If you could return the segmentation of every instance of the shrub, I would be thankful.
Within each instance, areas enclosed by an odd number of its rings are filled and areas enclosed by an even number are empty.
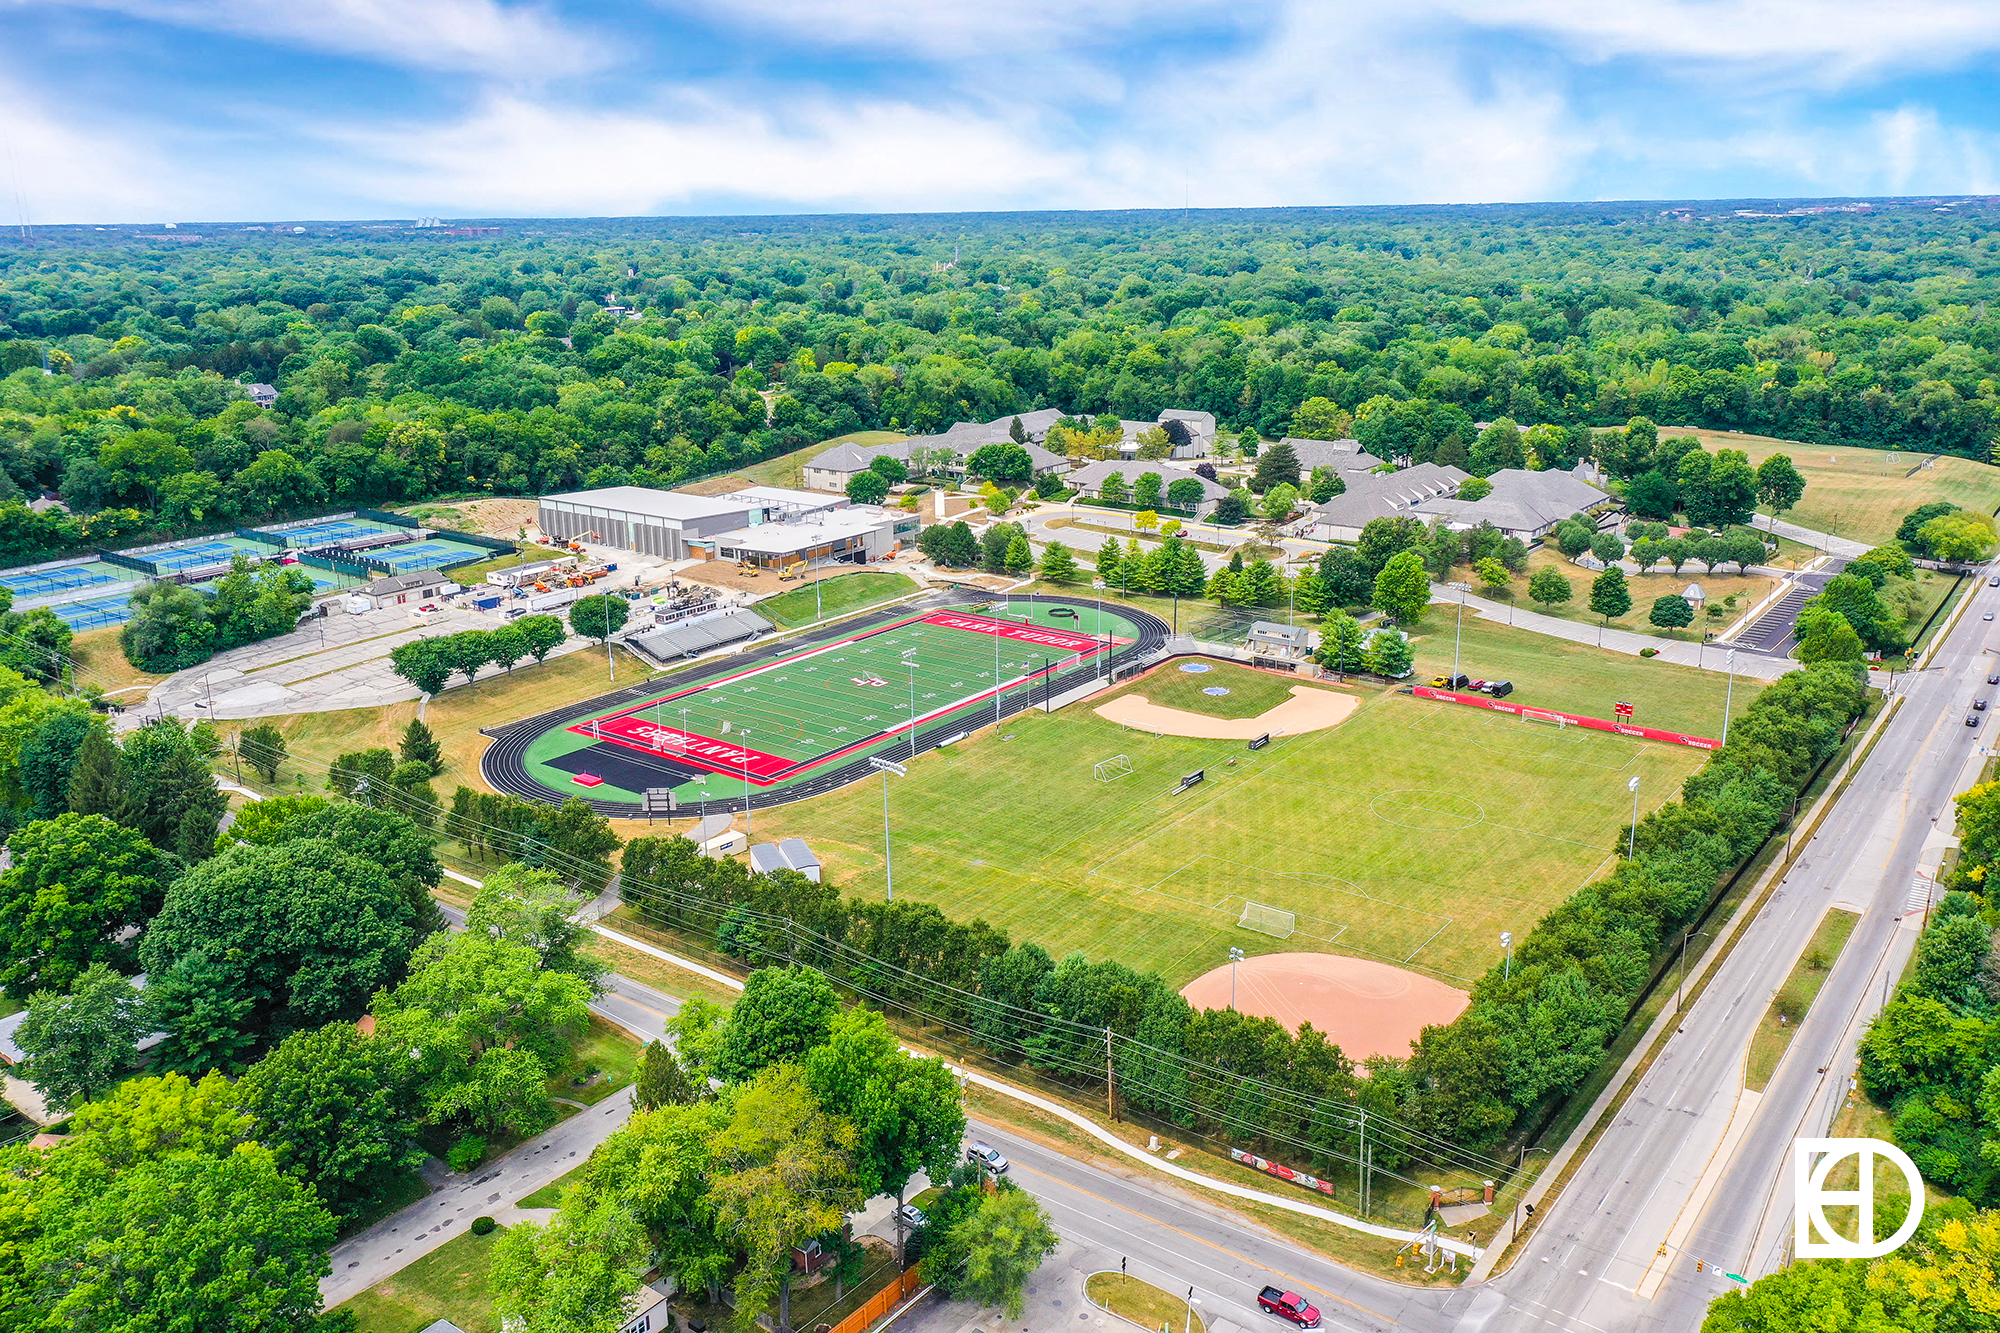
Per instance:
[[[483,1136],[467,1134],[453,1144],[446,1154],[447,1165],[455,1172],[464,1173],[476,1168],[486,1158],[487,1142]]]
[[[473,1235],[482,1236],[489,1234],[496,1229],[497,1224],[493,1216],[483,1215],[474,1219],[469,1228]]]
[[[1640,650],[1639,655],[1643,658],[1650,658],[1657,655],[1659,649],[1648,647]]]

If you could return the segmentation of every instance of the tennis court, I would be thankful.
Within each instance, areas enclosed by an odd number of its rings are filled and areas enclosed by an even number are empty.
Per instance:
[[[263,530],[298,549],[307,549],[378,536],[398,530],[381,524],[356,522],[345,520],[332,520],[279,530]]]
[[[676,787],[720,774],[763,789],[808,780],[827,768],[871,752],[893,759],[912,745],[911,733],[962,721],[968,730],[1012,710],[1045,676],[1069,670],[1133,642],[1135,627],[1113,612],[1024,602],[1005,608],[930,611],[708,682],[626,701],[618,707],[553,726],[526,748],[527,769],[541,784],[559,791],[581,781],[598,798],[636,795],[647,786]]]
[[[271,549],[242,539],[228,538],[171,547],[142,554],[136,558],[150,561],[161,574],[173,574],[210,566],[228,564],[238,553],[260,560],[272,555]]]
[[[441,540],[426,540],[367,551],[368,557],[390,565],[400,571],[409,571],[433,569],[468,559],[485,557],[490,553],[482,548]]]
[[[123,624],[130,619],[129,600],[126,595],[63,603],[48,608],[72,630],[78,632]]]
[[[16,572],[0,576],[0,587],[5,587],[18,599],[42,597],[142,577],[135,571],[120,574],[101,564],[86,563],[45,570]]]

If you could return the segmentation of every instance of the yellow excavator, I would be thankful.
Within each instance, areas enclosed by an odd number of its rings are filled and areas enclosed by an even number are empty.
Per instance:
[[[806,570],[806,561],[799,560],[782,566],[779,571],[779,581],[789,581],[802,578]]]

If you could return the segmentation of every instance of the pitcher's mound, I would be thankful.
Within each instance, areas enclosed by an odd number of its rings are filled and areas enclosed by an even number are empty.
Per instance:
[[[1251,957],[1236,965],[1235,1009],[1244,1014],[1272,1018],[1291,1031],[1308,1021],[1357,1063],[1375,1054],[1407,1059],[1410,1045],[1427,1025],[1451,1023],[1469,1004],[1469,995],[1433,978],[1388,964],[1339,955],[1319,953],[1280,953]],[[1224,1009],[1230,1007],[1231,968],[1226,964],[1188,983],[1180,993],[1196,1009]]]

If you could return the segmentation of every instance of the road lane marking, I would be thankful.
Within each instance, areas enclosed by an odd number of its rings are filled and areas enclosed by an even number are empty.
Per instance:
[[[1704,1171],[1680,1212],[1664,1243],[1671,1256],[1677,1256],[1720,1182],[1725,1168],[1732,1159],[1762,1098],[1760,1093],[1745,1088],[1740,1091],[1737,1103],[1723,1136]],[[1656,1298],[1671,1266],[1672,1259],[1663,1265],[1657,1252],[1642,1277],[1635,1294],[1648,1301]]]

